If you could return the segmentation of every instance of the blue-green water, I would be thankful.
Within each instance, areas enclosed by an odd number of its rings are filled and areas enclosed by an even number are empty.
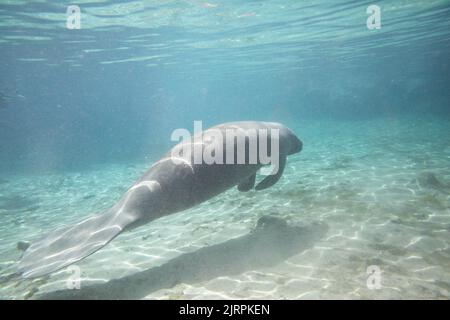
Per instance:
[[[66,1],[52,2],[2,1],[0,11],[0,295],[1,299],[47,298],[99,298],[194,299],[205,298],[330,299],[393,298],[446,299],[450,298],[450,67],[450,1],[442,1],[208,1],[112,1],[80,3],[81,30],[66,29]],[[245,120],[278,121],[292,128],[305,144],[302,152],[290,158],[281,180],[268,190],[240,193],[234,188],[196,207],[161,219],[122,235],[100,251],[77,264],[81,271],[81,290],[68,289],[67,280],[72,275],[65,269],[43,279],[27,280],[9,277],[22,253],[16,249],[18,241],[31,241],[50,231],[111,207],[139,176],[171,146],[170,134],[177,128],[193,129],[193,120],[202,120],[205,128],[222,122]],[[381,8],[381,29],[368,30],[366,8],[373,3]],[[367,267],[375,265],[381,270],[381,289],[369,289]],[[256,226],[268,216],[280,220],[271,227]]]

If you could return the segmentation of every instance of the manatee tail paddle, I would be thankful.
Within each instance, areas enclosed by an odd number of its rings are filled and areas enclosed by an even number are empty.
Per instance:
[[[24,253],[21,260],[18,265],[18,272],[25,278],[29,278],[40,277],[63,268],[87,257],[106,245],[120,233],[132,221],[129,219],[120,219],[115,211],[109,210],[104,213],[93,216],[81,221],[75,225],[64,227],[51,233],[39,240],[33,243]]]

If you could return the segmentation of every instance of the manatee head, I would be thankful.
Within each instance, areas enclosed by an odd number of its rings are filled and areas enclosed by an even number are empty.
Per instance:
[[[297,153],[298,153],[302,150],[303,146],[302,142],[296,135],[292,130],[281,124],[275,123],[273,124],[276,124],[279,130],[280,140],[280,145],[287,155],[291,155]]]
[[[282,124],[278,122],[265,122],[272,128],[279,129],[280,141],[280,147],[287,156],[292,154],[299,153],[303,148],[303,143],[295,134],[292,130]]]
[[[303,146],[303,144],[302,142],[290,129],[286,128],[288,132],[287,134],[288,136],[289,146],[287,154],[290,155],[297,153],[298,153],[302,150]]]

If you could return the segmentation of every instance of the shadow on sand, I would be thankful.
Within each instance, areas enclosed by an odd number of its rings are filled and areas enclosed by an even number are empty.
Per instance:
[[[249,234],[227,241],[223,243],[202,248],[194,252],[183,254],[162,265],[118,279],[113,279],[106,283],[83,286],[78,290],[63,290],[51,292],[37,297],[41,299],[138,299],[160,289],[172,287],[179,283],[185,283],[192,284],[213,279],[220,276],[238,275],[246,271],[273,266],[300,252],[310,248],[326,234],[328,227],[324,224],[314,224],[306,226],[290,226],[282,219],[266,216],[259,219],[257,225]]]

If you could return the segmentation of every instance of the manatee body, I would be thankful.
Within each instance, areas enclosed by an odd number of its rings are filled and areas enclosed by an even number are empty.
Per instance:
[[[283,172],[287,156],[301,151],[302,143],[291,130],[279,123],[247,121],[221,124],[204,131],[177,145],[148,169],[145,173],[122,197],[117,204],[105,212],[88,218],[72,226],[68,226],[49,234],[31,245],[24,253],[18,267],[18,272],[25,278],[42,276],[72,264],[88,256],[101,248],[123,231],[135,228],[158,218],[190,208],[211,198],[235,186],[241,191],[248,191],[254,187],[257,172],[264,164],[260,155],[260,141],[267,142],[267,154],[277,156],[278,169],[275,174],[267,176],[254,188],[260,190],[270,187],[279,180]],[[211,163],[199,162],[195,158],[195,150],[207,153],[222,161]],[[248,132],[256,132],[257,149],[252,148]],[[217,134],[225,136],[231,132],[235,133],[234,139],[218,139]],[[244,149],[245,161],[238,161],[238,155]],[[227,158],[227,151],[234,150],[232,159]],[[276,140],[278,147],[275,151],[270,142]],[[257,155],[251,158],[256,150]]]

